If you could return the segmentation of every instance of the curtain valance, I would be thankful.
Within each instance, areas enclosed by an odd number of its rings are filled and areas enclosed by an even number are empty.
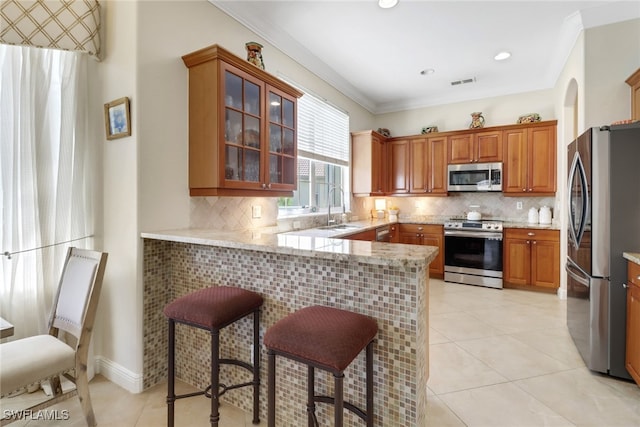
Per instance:
[[[16,45],[23,45],[86,52],[100,60],[100,3],[96,0],[0,0],[0,43]]]

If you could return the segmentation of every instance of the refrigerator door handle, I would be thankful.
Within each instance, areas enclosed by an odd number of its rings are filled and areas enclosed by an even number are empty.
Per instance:
[[[590,287],[590,283],[589,279],[579,275],[573,272],[575,271],[572,270],[576,269],[581,272],[581,270],[569,259],[567,259],[567,262],[565,266],[565,269],[568,275],[579,283],[587,287],[587,288]]]
[[[584,234],[590,201],[589,200],[589,194],[587,189],[586,174],[578,151],[576,152],[573,159],[569,174],[568,189],[568,228],[570,236],[569,237],[576,249],[579,249],[583,234]],[[577,230],[574,226],[571,207],[572,205],[572,191],[575,177],[578,172],[581,185],[582,197],[581,215],[579,224]]]

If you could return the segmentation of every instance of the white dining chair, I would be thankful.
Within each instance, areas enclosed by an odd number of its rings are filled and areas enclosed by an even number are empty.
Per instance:
[[[49,334],[33,336],[0,344],[0,398],[46,381],[50,381],[53,395],[47,400],[24,410],[24,413],[33,413],[74,396],[78,395],[86,421],[88,426],[95,426],[96,422],[89,393],[87,370],[88,350],[92,332],[108,254],[89,250],[80,249],[71,247],[68,251],[49,320]],[[60,380],[61,375],[74,383],[76,387],[64,393]],[[18,420],[17,416],[7,415],[5,410],[0,425],[5,425]]]

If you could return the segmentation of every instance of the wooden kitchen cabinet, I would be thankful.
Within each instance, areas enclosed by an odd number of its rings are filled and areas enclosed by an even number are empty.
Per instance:
[[[640,386],[640,265],[633,262],[629,261],[628,266],[627,299],[626,347],[626,368],[636,383]]]
[[[447,145],[448,157],[448,164],[458,164],[490,162],[502,162],[503,158],[503,151],[502,140],[503,136],[502,131],[497,131],[475,132],[449,136]]]
[[[558,230],[546,230],[530,228],[509,228],[504,230],[503,261],[503,280],[505,287],[510,287],[554,291],[560,286],[560,238]]]
[[[392,194],[405,194],[409,192],[410,162],[410,144],[409,140],[402,139],[404,140],[393,140],[389,141],[388,146],[390,162],[390,185],[389,192]]]
[[[217,45],[213,45],[181,57],[189,70],[189,183],[191,196],[291,196],[296,187],[297,165],[297,151],[296,116],[297,98],[303,95],[300,91]]]
[[[542,122],[525,127],[503,130],[504,159],[503,170],[503,193],[508,196],[550,196],[556,193],[556,121],[551,124],[547,122]]]
[[[640,68],[625,81],[631,88],[631,120],[640,120]]]
[[[340,238],[348,240],[353,240],[370,241],[372,242],[376,240],[376,229],[369,229],[371,230],[367,230],[355,233],[342,237]]]
[[[377,132],[369,130],[370,131],[352,132],[351,137],[352,148],[351,153],[351,183],[354,196],[384,196],[388,191],[388,160],[386,150],[386,138]]]
[[[429,270],[430,277],[444,278],[444,231],[442,225],[426,224],[404,224],[402,223],[398,225],[399,243],[425,245],[438,247],[439,251],[435,259],[431,262]]]
[[[447,195],[446,170],[446,136],[438,137],[414,137],[406,139],[395,139],[389,141],[389,146],[391,162],[391,184],[390,193],[397,195],[403,194],[418,195]]]

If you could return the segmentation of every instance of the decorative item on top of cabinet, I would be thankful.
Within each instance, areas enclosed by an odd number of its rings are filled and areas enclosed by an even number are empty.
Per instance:
[[[475,113],[471,113],[472,120],[469,126],[470,129],[476,129],[483,128],[485,123],[485,120],[482,114],[482,112],[473,112]]]
[[[302,92],[217,45],[212,45],[181,57],[189,70],[189,183],[191,196],[242,196],[289,197],[296,188],[297,162],[296,106]]]
[[[529,113],[531,114],[522,115],[518,118],[517,123],[518,124],[534,123],[537,122],[541,121],[541,116],[537,113]]]
[[[406,224],[402,223],[398,225],[399,243],[425,245],[438,247],[438,254],[435,259],[431,262],[429,270],[430,276],[442,279],[444,276],[444,230],[443,225],[431,224]]]
[[[391,137],[391,133],[389,129],[387,128],[378,128],[377,132],[386,138],[390,138]]]
[[[628,260],[628,281],[626,285],[627,289],[627,305],[626,334],[626,350],[625,367],[637,384],[640,385],[640,265]]]
[[[437,126],[429,126],[427,127],[423,127],[421,130],[421,134],[437,133],[439,131]]]
[[[369,131],[351,132],[351,181],[352,191],[354,196],[382,196],[386,194],[388,190],[388,170],[387,147],[386,138],[382,135],[374,131],[370,130]]]
[[[533,228],[506,228],[504,232],[504,247],[503,252],[504,260],[503,265],[504,269],[503,276],[504,287],[538,290],[548,292],[555,292],[560,285],[560,239],[558,230],[544,230]]]
[[[640,121],[640,68],[627,78],[626,82],[631,88],[631,119],[633,120]]]
[[[265,69],[262,53],[263,46],[256,42],[247,42],[245,45],[247,52],[247,61],[252,64],[263,70]]]
[[[503,193],[507,196],[550,196],[555,195],[557,186],[556,181],[556,127],[557,121],[546,121],[513,128],[503,131],[504,160],[503,165]]]

